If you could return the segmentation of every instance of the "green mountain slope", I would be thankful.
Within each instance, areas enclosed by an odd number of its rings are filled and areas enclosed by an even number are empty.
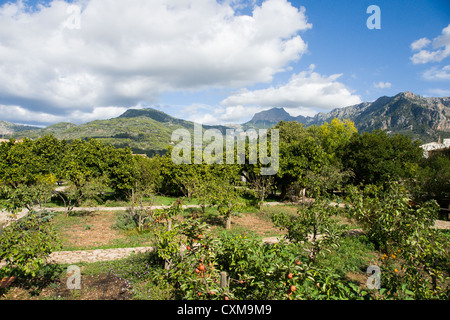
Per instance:
[[[157,154],[163,154],[167,151],[167,147],[171,142],[171,136],[173,131],[180,128],[186,129],[193,134],[194,126],[194,122],[184,120],[175,118],[168,115],[163,112],[150,108],[148,109],[130,109],[120,116],[116,118],[105,120],[97,120],[81,125],[77,125],[70,123],[59,123],[42,129],[17,132],[13,134],[14,138],[19,139],[24,137],[37,138],[41,136],[53,134],[57,138],[66,140],[94,138],[120,148],[125,147],[130,147],[135,154],[146,154],[150,156]],[[203,129],[215,128],[225,133],[226,126],[203,126]]]
[[[2,137],[6,138],[13,134],[13,133],[23,131],[33,131],[38,130],[41,128],[32,126],[16,124],[5,121],[0,120],[0,137]]]

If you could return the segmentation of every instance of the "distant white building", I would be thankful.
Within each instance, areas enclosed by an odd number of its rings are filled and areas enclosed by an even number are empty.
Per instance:
[[[426,158],[428,158],[428,152],[433,150],[437,150],[444,149],[450,147],[450,139],[444,139],[442,143],[440,142],[433,142],[422,145],[421,146],[422,150],[423,148],[423,156]]]

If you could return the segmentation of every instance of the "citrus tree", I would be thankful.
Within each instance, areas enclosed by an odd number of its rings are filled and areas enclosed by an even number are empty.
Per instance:
[[[230,230],[231,226],[231,221],[232,217],[239,209],[243,207],[244,203],[240,197],[240,192],[230,181],[223,179],[218,179],[214,181],[212,199],[212,204],[217,206],[218,212],[224,217],[225,223],[225,228]]]
[[[362,191],[357,188],[353,189],[353,204],[350,210],[351,216],[359,222],[370,239],[383,254],[382,261],[384,280],[382,292],[388,297],[421,299],[440,298],[448,294],[449,273],[448,266],[450,261],[448,241],[440,231],[433,228],[439,207],[434,199],[420,204],[411,199],[406,189],[400,183],[392,183],[385,189],[373,186],[366,186]]]
[[[335,207],[329,205],[327,201],[321,200],[317,200],[311,204],[304,206],[298,208],[297,215],[293,216],[289,216],[283,213],[277,213],[272,216],[272,222],[283,230],[287,230],[286,238],[290,241],[297,243],[309,251],[309,261],[315,262],[317,255],[324,250],[329,250],[330,248],[337,247],[339,242],[339,229],[337,224],[331,217],[337,213]]]
[[[35,276],[39,269],[47,264],[47,259],[51,252],[60,248],[61,244],[51,222],[52,214],[45,210],[35,210],[31,206],[29,212],[23,217],[19,219],[16,218],[16,213],[26,206],[29,206],[29,201],[35,197],[36,199],[44,197],[45,189],[33,188],[4,189],[8,200],[7,205],[0,209],[5,209],[13,215],[6,227],[2,228],[0,232],[0,261],[6,261],[6,266],[0,270],[4,275],[29,276]]]

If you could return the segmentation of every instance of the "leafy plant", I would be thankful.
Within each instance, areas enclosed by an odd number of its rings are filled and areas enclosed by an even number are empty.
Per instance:
[[[449,277],[448,264],[450,260],[448,243],[442,233],[432,228],[439,208],[435,200],[419,204],[410,199],[405,189],[398,183],[389,184],[387,191],[377,188],[366,187],[362,192],[356,193],[355,199],[352,209],[353,216],[360,222],[368,236],[384,254],[382,258],[385,281],[384,293],[389,296],[399,298],[407,296],[418,299],[442,298],[449,293],[448,283]],[[391,260],[400,261],[393,265]]]
[[[0,260],[6,260],[6,265],[2,270],[3,273],[9,275],[14,274],[35,276],[39,269],[47,264],[47,259],[51,252],[60,248],[60,242],[56,234],[50,221],[51,217],[47,211],[43,211],[39,213],[32,211],[25,217],[11,223],[8,227],[4,228],[0,236]]]
[[[276,226],[288,231],[286,238],[291,241],[302,244],[306,247],[309,252],[309,257],[310,261],[314,262],[317,256],[323,249],[327,249],[338,246],[339,230],[336,222],[330,218],[336,213],[336,209],[323,200],[317,200],[305,207],[300,207],[297,212],[297,216],[290,216],[283,214],[273,214],[272,220]]]

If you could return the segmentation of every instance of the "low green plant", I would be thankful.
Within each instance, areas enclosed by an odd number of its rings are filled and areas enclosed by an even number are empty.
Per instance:
[[[7,265],[0,270],[5,275],[10,275],[14,274],[27,276],[30,275],[35,276],[39,269],[47,264],[47,259],[50,253],[60,248],[60,242],[54,230],[52,223],[50,222],[51,216],[45,210],[39,213],[32,211],[26,216],[12,223],[4,229],[0,236],[0,261],[4,260]]]
[[[354,199],[351,211],[353,216],[361,225],[369,238],[382,253],[382,273],[384,277],[383,295],[390,298],[439,299],[448,298],[449,290],[449,246],[443,233],[433,228],[439,207],[435,200],[422,203],[416,203],[412,200],[404,187],[397,183],[391,183],[386,190],[367,186],[361,191],[354,192]],[[391,263],[394,259],[396,264]]]
[[[338,246],[338,241],[340,234],[338,225],[336,221],[332,219],[332,216],[337,214],[337,209],[324,200],[318,200],[306,206],[302,206],[298,208],[297,215],[293,216],[282,213],[272,215],[272,222],[283,230],[287,230],[286,238],[290,241],[298,243],[302,243],[309,252],[309,258],[313,263],[322,251]]]

